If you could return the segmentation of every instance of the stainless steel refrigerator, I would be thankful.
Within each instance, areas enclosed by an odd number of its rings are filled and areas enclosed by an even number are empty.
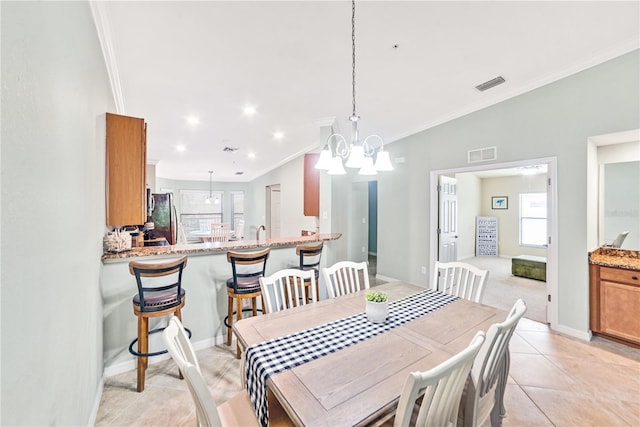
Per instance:
[[[174,204],[172,193],[153,193],[150,197],[150,204],[149,204],[151,220],[154,224],[154,229],[151,234],[156,238],[161,237],[165,237],[167,241],[170,245],[175,245],[177,241],[177,216]]]

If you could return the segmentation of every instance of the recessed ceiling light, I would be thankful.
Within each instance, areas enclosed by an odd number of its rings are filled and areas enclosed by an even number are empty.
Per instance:
[[[254,159],[256,157],[255,153],[251,152],[250,153],[249,151],[248,156],[250,159]]]
[[[275,132],[273,135],[275,139],[276,139],[280,140],[284,138],[284,134],[281,132]]]
[[[251,106],[246,106],[243,111],[245,115],[253,115],[257,112],[256,111],[255,107]]]
[[[199,118],[195,116],[191,116],[187,118],[187,123],[191,125],[196,125],[200,123]]]
[[[182,144],[180,144],[176,146],[176,151],[181,152],[187,151],[186,150],[186,146]]]

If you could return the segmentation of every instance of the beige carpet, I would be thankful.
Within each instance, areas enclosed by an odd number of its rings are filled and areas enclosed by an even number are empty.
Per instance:
[[[473,257],[459,261],[468,263],[483,269],[489,270],[489,277],[483,300],[484,304],[506,310],[510,309],[518,298],[522,298],[528,307],[524,317],[543,323],[547,323],[546,312],[546,301],[547,295],[546,282],[512,276],[511,271],[511,259],[499,257]]]

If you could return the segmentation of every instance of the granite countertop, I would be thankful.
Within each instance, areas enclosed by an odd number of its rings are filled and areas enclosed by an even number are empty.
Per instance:
[[[609,267],[640,271],[640,251],[637,251],[602,247],[604,248],[599,248],[589,254],[589,263],[592,264]]]
[[[307,236],[286,237],[270,239],[252,240],[240,240],[223,243],[218,242],[214,243],[208,242],[204,243],[186,244],[166,246],[152,246],[133,248],[132,250],[116,253],[104,253],[101,258],[103,262],[116,261],[122,261],[133,258],[152,256],[191,255],[203,255],[221,253],[231,250],[242,250],[262,248],[267,246],[273,248],[294,246],[306,243],[313,243],[319,241],[337,240],[341,237],[342,233],[331,233],[327,234],[320,234],[317,240],[315,235]]]

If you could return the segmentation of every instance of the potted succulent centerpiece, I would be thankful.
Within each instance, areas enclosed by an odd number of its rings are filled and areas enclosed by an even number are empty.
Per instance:
[[[388,297],[385,291],[369,291],[366,295],[366,314],[368,320],[374,323],[384,323],[388,316]]]

